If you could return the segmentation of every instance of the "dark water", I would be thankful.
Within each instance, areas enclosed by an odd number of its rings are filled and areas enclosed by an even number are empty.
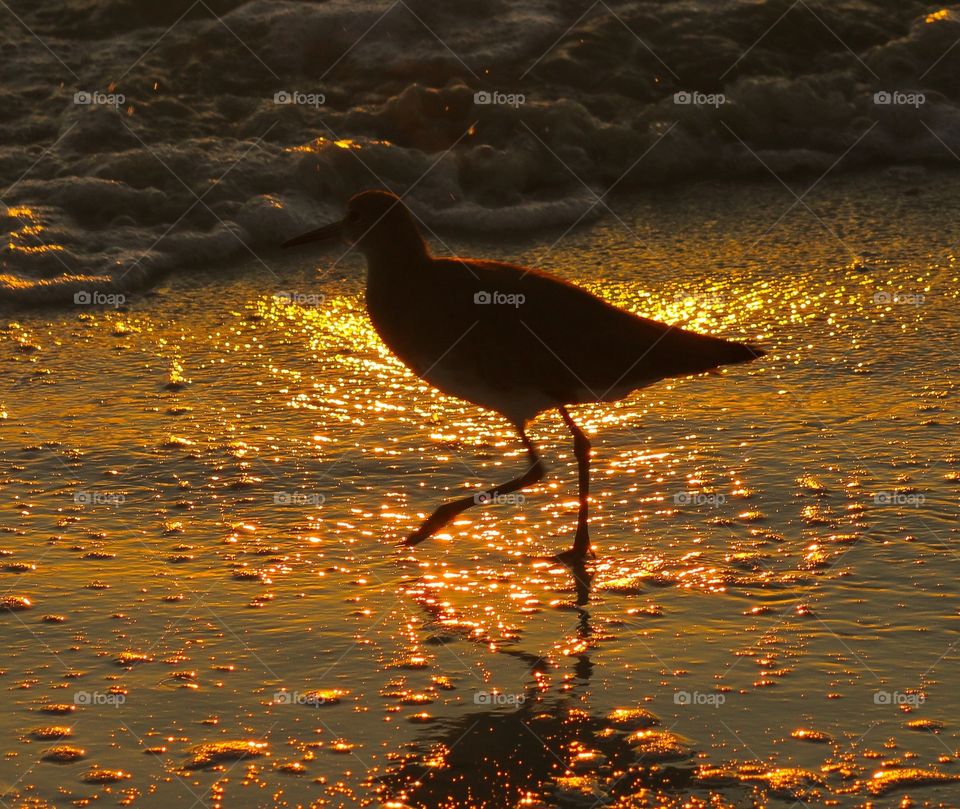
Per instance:
[[[72,302],[76,294],[128,294],[157,284],[162,271],[248,261],[306,225],[338,215],[346,198],[364,188],[386,186],[402,194],[429,226],[487,233],[558,227],[614,216],[602,194],[714,176],[734,180],[839,172],[900,164],[953,166],[960,151],[958,87],[960,20],[953,8],[925,2],[569,2],[248,2],[12,1],[3,7],[3,94],[0,112],[0,196],[7,207],[0,295],[16,304]]]

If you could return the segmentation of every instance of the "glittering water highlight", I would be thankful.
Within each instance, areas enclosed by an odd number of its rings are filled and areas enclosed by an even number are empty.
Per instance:
[[[451,249],[541,264],[641,314],[764,343],[771,354],[756,366],[652,387],[619,404],[577,411],[595,447],[592,533],[599,554],[588,582],[537,559],[568,546],[575,519],[575,460],[562,423],[548,415],[532,426],[550,473],[520,501],[468,511],[443,535],[408,553],[395,544],[442,499],[483,487],[523,464],[522,452],[506,423],[428,388],[387,353],[365,319],[358,261],[325,254],[221,278],[199,272],[121,307],[79,307],[4,318],[0,352],[6,371],[0,399],[3,591],[0,614],[7,706],[0,788],[11,805],[432,806],[752,806],[756,805],[951,806],[957,793],[954,665],[957,488],[955,331],[958,288],[951,235],[938,215],[957,189],[949,174],[923,183],[894,175],[828,184],[818,193],[844,235],[837,242],[800,209],[754,246],[785,199],[782,187],[699,187],[618,204],[636,242],[614,220],[576,231],[550,254],[543,239],[480,243],[449,238]],[[904,189],[914,189],[911,209],[889,210]]]

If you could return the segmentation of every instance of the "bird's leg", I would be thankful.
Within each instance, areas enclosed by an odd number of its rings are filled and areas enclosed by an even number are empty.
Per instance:
[[[403,544],[410,546],[418,544],[437,532],[465,510],[479,503],[495,501],[501,496],[523,489],[539,481],[544,477],[545,471],[542,461],[535,447],[526,434],[523,428],[519,427],[519,432],[530,461],[530,467],[520,476],[483,493],[483,499],[475,495],[442,504],[434,512],[420,527],[405,540]]]
[[[559,411],[565,423],[570,430],[574,438],[574,450],[578,465],[578,520],[574,543],[572,549],[559,556],[562,562],[564,558],[582,560],[592,554],[588,530],[589,471],[591,444],[587,436],[583,431],[573,420],[565,407],[561,406]]]

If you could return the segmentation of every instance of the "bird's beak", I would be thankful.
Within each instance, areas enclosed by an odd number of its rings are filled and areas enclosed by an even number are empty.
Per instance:
[[[292,247],[323,240],[340,239],[342,222],[338,221],[321,227],[288,240],[281,244],[283,248]]]

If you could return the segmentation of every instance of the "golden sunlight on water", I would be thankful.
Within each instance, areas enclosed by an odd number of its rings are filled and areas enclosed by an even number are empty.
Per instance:
[[[36,211],[26,206],[6,207],[6,218],[16,224],[14,229],[10,230],[7,248],[11,251],[26,253],[44,253],[54,251],[63,251],[63,245],[47,242],[44,233],[46,229]],[[39,239],[42,243],[36,244]]]
[[[442,500],[486,487],[523,466],[523,452],[505,422],[429,388],[388,353],[368,324],[357,275],[317,281],[312,267],[285,267],[282,283],[253,276],[175,283],[124,310],[42,313],[4,321],[0,354],[7,370],[2,395],[2,629],[7,651],[0,677],[9,694],[0,777],[5,802],[17,805],[123,805],[517,807],[576,806],[949,805],[957,787],[957,699],[949,677],[956,629],[957,527],[956,374],[943,362],[954,340],[958,286],[954,261],[817,262],[787,271],[763,261],[737,263],[726,244],[707,241],[697,271],[666,277],[620,250],[622,234],[608,224],[572,241],[557,270],[640,314],[766,344],[771,354],[752,367],[658,385],[615,405],[577,409],[594,445],[593,530],[598,557],[588,581],[542,558],[569,545],[575,513],[575,458],[560,419],[547,415],[532,427],[551,472],[512,501],[468,510],[440,536],[410,552],[395,545]],[[653,254],[679,261],[676,244],[650,244]],[[602,280],[579,270],[603,260]]]
[[[361,150],[365,145],[350,139],[332,139],[324,137],[319,137],[310,142],[292,147],[289,147],[289,151],[296,152],[301,152],[311,154],[318,154],[331,147],[344,150]],[[383,146],[388,147],[392,145],[389,141],[383,140],[370,140],[365,143],[367,148],[379,146]]]

